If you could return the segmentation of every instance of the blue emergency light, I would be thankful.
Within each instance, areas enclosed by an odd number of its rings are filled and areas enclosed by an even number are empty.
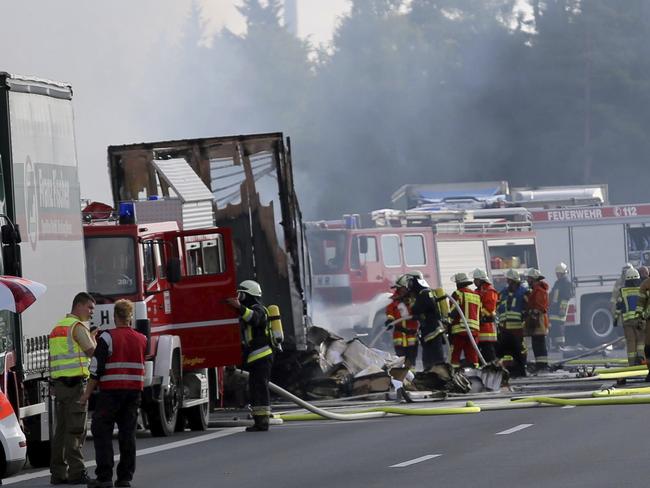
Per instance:
[[[136,215],[135,206],[133,201],[129,201],[125,202],[119,202],[119,220],[120,224],[136,224]]]

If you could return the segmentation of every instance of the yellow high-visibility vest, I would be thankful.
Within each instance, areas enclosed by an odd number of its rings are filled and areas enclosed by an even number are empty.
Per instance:
[[[80,321],[75,317],[66,317],[58,322],[51,332],[49,336],[50,375],[53,379],[65,377],[89,377],[89,366],[90,360],[82,350],[77,342],[73,339],[73,325]]]

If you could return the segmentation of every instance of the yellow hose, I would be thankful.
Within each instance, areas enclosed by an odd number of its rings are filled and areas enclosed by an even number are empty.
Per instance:
[[[382,412],[386,414],[409,415],[431,416],[434,415],[444,415],[467,414],[480,413],[481,409],[468,402],[469,406],[463,407],[435,408],[426,408],[416,409],[397,407],[377,407],[363,410],[349,411],[340,415],[376,412]],[[273,417],[280,418],[284,421],[296,421],[325,420],[323,416],[311,413],[300,413],[296,414],[277,414]]]
[[[624,358],[604,358],[602,359],[577,359],[566,361],[565,365],[566,364],[573,365],[598,365],[606,363],[617,364],[627,364],[628,360]]]
[[[548,397],[530,397],[523,399],[512,400],[516,403],[525,402],[536,402],[546,404],[565,406],[595,406],[618,405],[641,404],[650,404],[650,395],[639,398],[631,396],[604,398],[567,399]]]
[[[614,388],[596,391],[592,392],[592,397],[604,397],[621,396],[640,395],[644,395],[650,394],[650,387],[642,387],[638,388],[616,389]]]
[[[646,376],[648,372],[646,368],[645,370],[630,371],[626,371],[610,373],[601,373],[596,376],[600,379],[606,380],[617,379],[622,379],[636,377],[642,377]]]
[[[645,365],[640,365],[636,366],[632,366],[615,368],[601,368],[594,371],[595,374],[601,374],[616,373],[634,371],[648,371],[648,367]]]

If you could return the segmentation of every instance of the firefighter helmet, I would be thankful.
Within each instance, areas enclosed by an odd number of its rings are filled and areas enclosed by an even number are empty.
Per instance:
[[[564,262],[560,262],[555,268],[555,272],[561,274],[566,274],[568,271],[568,267]]]
[[[256,281],[250,280],[246,280],[241,282],[238,288],[237,287],[237,292],[241,292],[256,297],[262,297],[262,290],[260,285]]]
[[[490,281],[485,271],[479,268],[477,268],[472,272],[472,276],[474,280],[475,279],[490,283]]]
[[[394,285],[390,288],[397,288],[408,287],[410,281],[413,277],[412,275],[408,274],[403,274],[396,280]]]
[[[526,276],[534,280],[544,279],[545,278],[538,269],[534,268],[529,268],[526,272]]]
[[[506,271],[505,275],[508,280],[511,280],[518,283],[521,282],[521,277],[519,273],[515,270],[511,268]]]
[[[452,277],[452,282],[459,284],[467,283],[471,283],[472,281],[465,272],[460,272],[455,274]]]
[[[625,270],[625,280],[636,280],[640,279],[640,273],[633,267]]]
[[[626,271],[627,270],[633,268],[633,265],[631,263],[627,262],[622,268],[622,272],[625,273]]]

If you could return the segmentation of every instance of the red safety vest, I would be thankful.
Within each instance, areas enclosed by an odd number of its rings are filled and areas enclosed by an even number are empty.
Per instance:
[[[482,283],[481,287],[477,289],[477,291],[481,297],[480,331],[479,338],[479,342],[497,342],[496,311],[497,305],[499,301],[499,294],[490,283]]]
[[[104,332],[109,334],[111,343],[109,348],[111,352],[106,362],[105,371],[99,379],[100,390],[143,390],[144,384],[144,358],[146,347],[146,337],[133,329],[124,327],[120,327]]]

